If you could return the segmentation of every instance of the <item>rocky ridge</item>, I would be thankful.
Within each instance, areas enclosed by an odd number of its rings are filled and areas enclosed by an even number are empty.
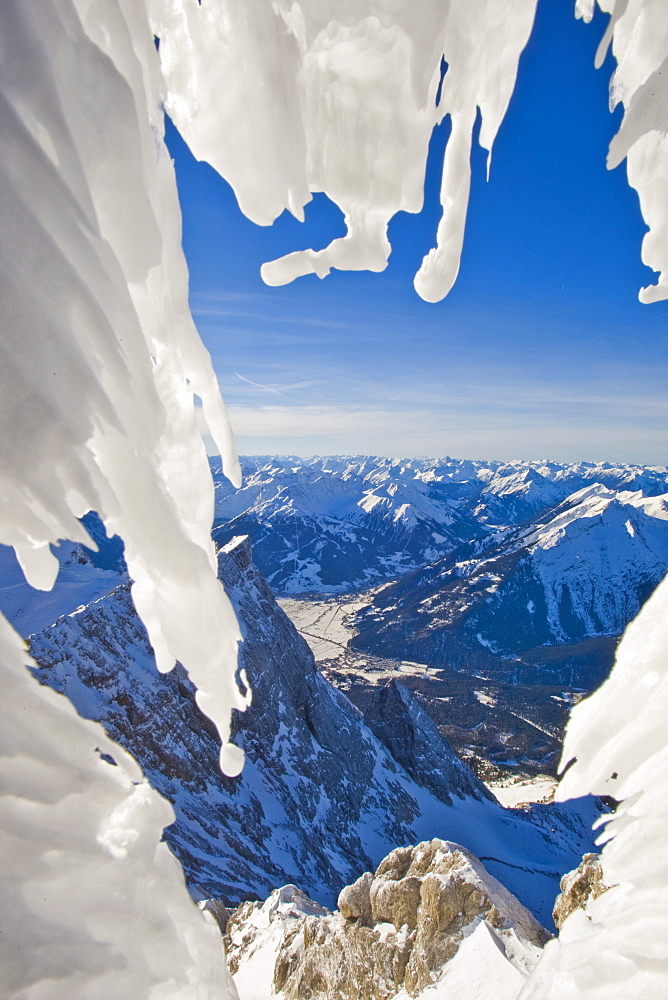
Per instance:
[[[471,853],[456,844],[436,839],[413,847],[394,849],[373,873],[367,872],[338,895],[338,913],[325,913],[291,885],[275,891],[265,903],[245,903],[231,916],[227,926],[227,945],[230,966],[241,992],[249,991],[261,960],[274,971],[272,988],[265,987],[267,996],[279,994],[287,1000],[301,1000],[305,997],[345,1000],[389,1000],[402,991],[414,998],[441,978],[465,941],[475,934],[492,942],[510,968],[505,971],[519,983],[532,969],[549,934]],[[495,978],[490,978],[489,987],[495,989]]]
[[[457,789],[462,793],[493,800],[493,795],[458,756],[415,697],[395,677],[385,686],[376,688],[366,707],[363,718],[364,722],[382,744],[388,749],[392,756],[417,783],[428,789],[440,800],[451,803],[452,789]]]
[[[560,883],[560,893],[555,902],[553,917],[556,928],[560,930],[567,917],[576,909],[586,909],[588,903],[594,900],[604,893],[610,887],[603,882],[603,872],[600,860],[600,855],[595,853],[587,853],[583,858],[579,866],[574,870],[562,876]]]

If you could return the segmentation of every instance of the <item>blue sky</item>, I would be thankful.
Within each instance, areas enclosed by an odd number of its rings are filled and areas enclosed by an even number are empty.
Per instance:
[[[534,34],[521,60],[516,91],[495,144],[490,182],[485,181],[485,151],[475,150],[470,205],[460,275],[451,294],[440,304],[426,304],[413,292],[412,277],[434,240],[438,217],[439,155],[429,157],[424,211],[419,215],[400,214],[389,227],[393,253],[383,274],[333,272],[323,281],[312,275],[280,288],[268,288],[259,277],[260,265],[294,249],[322,247],[343,231],[341,212],[322,195],[315,195],[302,225],[286,213],[271,227],[257,227],[241,215],[230,187],[208,166],[196,163],[170,125],[167,139],[175,160],[184,220],[184,245],[190,269],[192,313],[212,357],[243,454],[367,454],[623,461],[666,464],[665,410],[667,302],[643,307],[637,300],[638,289],[655,278],[639,259],[644,229],[636,194],[626,184],[625,165],[609,173],[605,168],[606,149],[621,115],[608,113],[608,85],[614,63],[610,56],[601,70],[593,69],[594,54],[608,18],[599,14],[589,26],[575,20],[569,0],[540,0]],[[433,137],[432,154],[443,150],[448,122]]]

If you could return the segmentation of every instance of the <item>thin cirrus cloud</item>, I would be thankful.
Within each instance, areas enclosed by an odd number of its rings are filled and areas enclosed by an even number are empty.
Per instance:
[[[380,454],[397,456],[453,454],[458,457],[509,459],[541,456],[563,461],[604,460],[664,465],[666,458],[665,400],[658,374],[640,366],[635,371],[624,365],[600,365],[593,375],[583,364],[576,377],[571,367],[559,373],[545,363],[530,374],[513,366],[453,364],[426,379],[405,370],[402,376],[364,372],[353,376],[342,367],[320,366],[317,378],[308,378],[309,365],[267,361],[222,383],[241,454]]]
[[[215,292],[195,295],[191,304],[192,315],[198,321],[210,322],[216,320],[225,321],[236,320],[255,324],[288,325],[315,328],[350,330],[356,328],[358,324],[339,319],[333,319],[314,314],[304,314],[297,312],[283,313],[276,308],[276,302],[268,297],[258,293],[230,292]]]
[[[312,388],[318,386],[322,385],[328,380],[322,379],[308,380],[270,384],[261,383],[250,379],[235,371],[235,377],[253,389],[258,390],[263,393],[267,392],[275,395],[284,396],[291,392]]]
[[[569,423],[585,414],[592,421],[618,422],[620,418],[664,422],[666,414],[666,403],[660,376],[640,366],[635,371],[626,366],[610,366],[605,370],[600,366],[595,378],[586,372],[532,371],[529,376],[510,365],[504,368],[494,365],[453,363],[441,373],[424,378],[408,370],[401,375],[381,371],[352,374],[340,365],[266,362],[251,369],[247,375],[235,372],[236,380],[220,379],[227,403],[251,407],[257,406],[262,395],[268,393],[290,396],[294,392],[300,396],[285,402],[300,406],[333,406],[364,411],[404,411],[417,409],[466,417],[484,412],[488,420],[490,413],[514,412],[528,416],[547,414]]]

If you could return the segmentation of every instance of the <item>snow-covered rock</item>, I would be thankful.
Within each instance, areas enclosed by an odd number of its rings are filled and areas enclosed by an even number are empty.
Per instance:
[[[563,499],[570,484],[569,478],[557,482],[530,465],[520,466],[510,464],[497,469],[482,491],[474,510],[475,515],[480,521],[497,525],[517,524],[546,508],[551,506]]]
[[[388,1000],[402,991],[415,998],[451,972],[448,966],[474,934],[490,940],[508,968],[504,973],[518,987],[535,964],[548,934],[535,918],[488,872],[478,858],[456,844],[438,839],[391,851],[373,873],[367,872],[339,894],[337,914],[323,913],[290,886],[275,891],[265,903],[243,904],[228,922],[231,967],[241,994],[259,999],[279,994],[290,1000],[306,997],[348,1000]],[[496,996],[497,963],[487,965],[487,989]],[[264,982],[254,981],[262,955]]]
[[[599,854],[588,853],[583,858],[577,869],[562,876],[560,883],[560,893],[555,902],[553,917],[555,925],[559,930],[568,916],[576,909],[585,909],[590,900],[594,900],[610,887],[604,884]]]

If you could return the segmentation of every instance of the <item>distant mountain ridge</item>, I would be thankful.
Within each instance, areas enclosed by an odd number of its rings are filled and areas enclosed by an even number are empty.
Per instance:
[[[443,663],[492,676],[513,675],[526,680],[533,672],[544,682],[575,684],[590,689],[606,677],[613,650],[593,665],[591,640],[618,637],[665,574],[668,564],[668,495],[647,498],[640,493],[616,492],[598,484],[586,487],[519,528],[499,532],[477,551],[458,551],[386,586],[360,614],[355,648],[427,663]],[[587,642],[589,658],[581,662],[577,646]]]
[[[216,539],[223,544],[237,530],[251,535],[256,562],[279,594],[321,594],[382,589],[359,616],[354,648],[378,656],[452,668],[486,677],[591,690],[606,677],[612,663],[616,640],[668,569],[667,525],[668,469],[609,463],[495,462],[451,459],[392,459],[363,456],[301,459],[263,456],[243,459],[245,486],[235,492],[216,471]]]
[[[515,526],[566,499],[570,494],[597,483],[614,491],[642,491],[646,497],[668,493],[667,468],[604,463],[496,462],[451,459],[392,459],[364,456],[299,459],[294,457],[261,456],[243,458],[244,485],[236,492],[223,477],[219,466],[212,462],[216,491],[216,539],[222,544],[235,533],[249,534],[253,542],[255,561],[278,593],[332,593],[363,589],[404,574],[449,555],[462,544],[477,540],[486,541],[497,529]]]

